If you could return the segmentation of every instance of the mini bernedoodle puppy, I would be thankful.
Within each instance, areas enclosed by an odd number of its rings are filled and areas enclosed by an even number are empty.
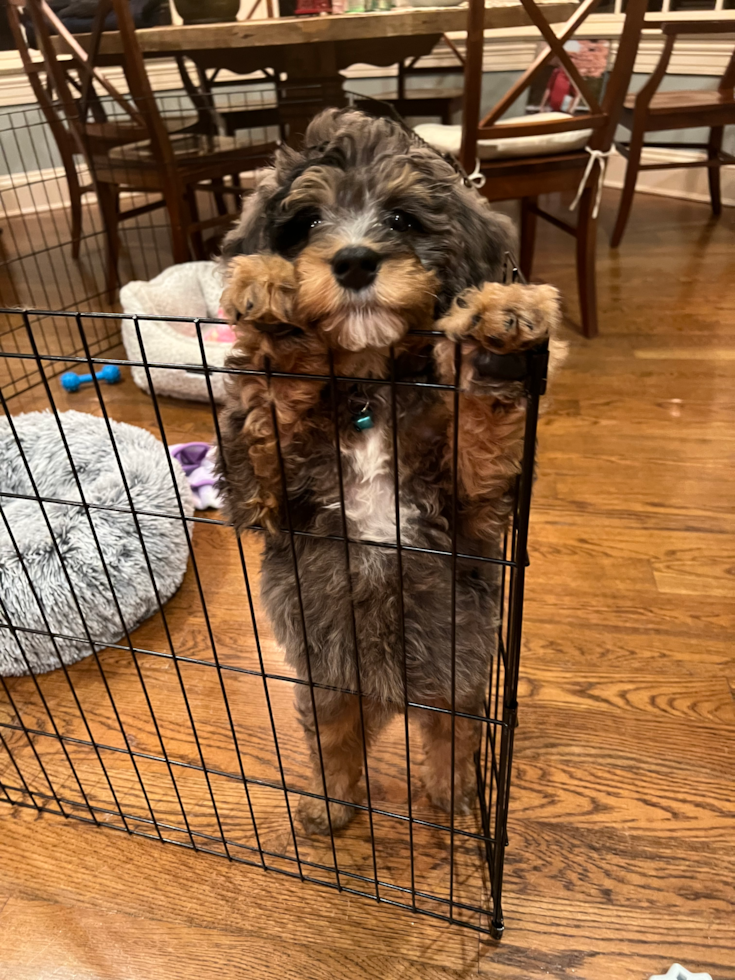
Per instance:
[[[514,481],[520,469],[525,411],[522,385],[482,376],[489,352],[500,354],[532,347],[554,332],[559,320],[558,295],[552,287],[499,284],[511,229],[450,163],[395,122],[348,110],[326,110],[310,124],[301,153],[282,147],[223,247],[228,281],[222,304],[239,337],[227,367],[267,373],[231,375],[222,425],[223,449],[219,467],[226,512],[239,531],[253,524],[266,528],[260,592],[276,636],[298,676],[320,686],[296,685],[296,705],[314,764],[313,796],[303,796],[297,812],[307,833],[329,832],[321,761],[330,803],[331,829],[344,827],[356,812],[363,765],[363,732],[368,745],[405,701],[444,710],[413,709],[425,743],[424,780],[432,802],[449,810],[451,797],[451,703],[453,660],[456,711],[481,716],[499,612],[497,565],[457,558],[455,652],[452,658],[452,559],[452,525],[456,509],[458,553],[497,557],[510,514]],[[474,791],[473,759],[481,723],[455,715],[455,811],[468,813]],[[431,384],[454,385],[456,345],[461,344],[456,508],[452,503],[454,392]],[[343,520],[350,540],[347,578]]]

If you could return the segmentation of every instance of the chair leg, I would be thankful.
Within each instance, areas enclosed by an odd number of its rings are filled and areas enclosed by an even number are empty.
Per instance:
[[[234,195],[234,206],[235,214],[238,215],[242,205],[243,196],[241,192]],[[241,189],[241,177],[239,172],[231,174],[232,187],[236,189]]]
[[[640,131],[634,130],[631,137],[628,160],[623,188],[615,226],[611,238],[611,247],[618,247],[623,236],[632,205],[643,145],[644,132],[642,127]]]
[[[594,185],[585,189],[580,202],[576,238],[576,256],[582,332],[585,337],[591,338],[598,334],[596,285],[596,252],[597,220],[593,215],[596,188]]]
[[[189,261],[191,257],[189,243],[189,230],[192,223],[196,218],[192,216],[186,199],[187,193],[177,182],[169,181],[164,192],[164,197],[169,216],[172,245],[172,258],[174,264],[180,264]]]
[[[119,235],[118,226],[119,220],[118,199],[119,195],[117,186],[105,183],[97,183],[96,190],[104,227],[107,247],[107,287],[109,300],[113,301],[119,278],[118,268],[119,254]]]
[[[537,221],[537,214],[530,208],[537,206],[538,198],[523,197],[521,201],[521,219],[520,264],[521,272],[527,280],[531,279],[535,244]]]
[[[77,260],[80,256],[80,252],[82,229],[82,197],[80,187],[78,181],[73,181],[68,179],[67,181],[70,199],[71,217],[72,255],[73,259]]]
[[[213,194],[218,214],[221,216],[227,214],[227,205],[224,193],[221,191],[224,186],[224,182],[222,178],[212,179],[211,183],[213,190]]]
[[[721,197],[721,170],[720,166],[710,166],[708,169],[708,177],[712,211],[715,216],[719,216],[722,210]],[[711,127],[708,145],[708,159],[713,160],[717,159],[722,146],[724,126]]]
[[[201,231],[192,231],[190,235],[194,255],[197,260],[204,260],[206,256],[203,243],[203,237]],[[199,219],[199,215],[196,197],[196,190],[190,186],[186,186],[186,200],[191,217],[191,222],[197,222]]]
[[[79,258],[82,232],[82,194],[73,154],[62,138],[58,144],[65,172],[70,202],[71,222],[72,256],[75,260]]]

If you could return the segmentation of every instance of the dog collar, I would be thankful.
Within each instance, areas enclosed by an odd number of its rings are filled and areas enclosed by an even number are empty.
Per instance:
[[[369,399],[363,394],[358,395],[355,388],[348,397],[348,405],[352,418],[354,428],[358,431],[365,431],[374,427],[374,422]]]

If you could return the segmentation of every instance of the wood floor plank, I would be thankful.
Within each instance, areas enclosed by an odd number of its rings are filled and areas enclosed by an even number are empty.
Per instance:
[[[448,967],[454,969],[477,968],[477,939],[473,933],[436,924],[431,919],[281,877],[238,866],[232,867],[217,858],[119,835],[20,812],[15,819],[5,820],[0,843],[4,880],[19,896],[93,910],[103,918],[108,909],[139,919],[197,928],[221,928],[278,945],[288,935],[293,942],[312,946],[314,958],[326,940],[332,949],[349,952],[357,946],[370,955],[394,955],[422,964]],[[18,850],[32,829],[35,846],[17,862]],[[80,833],[88,844],[80,847]]]
[[[514,977],[519,975],[534,980],[551,975],[581,977],[585,980],[623,980],[633,975],[646,977],[667,970],[673,962],[682,962],[698,972],[708,972],[714,977],[730,980],[735,976],[732,955],[734,939],[732,922],[712,922],[708,916],[681,916],[670,912],[652,928],[650,912],[618,906],[577,903],[567,900],[538,900],[532,912],[518,908],[519,931],[515,939],[502,943],[498,949],[481,942],[480,973],[496,977]],[[583,922],[584,938],[580,937],[579,926]],[[508,913],[512,916],[515,909],[508,906]]]
[[[520,696],[552,708],[577,708],[594,710],[597,715],[606,709],[626,710],[626,719],[630,717],[630,712],[651,712],[658,716],[662,712],[673,719],[703,721],[720,723],[731,728],[735,725],[735,707],[724,675],[698,676],[680,676],[672,671],[663,690],[660,676],[637,673],[629,679],[622,679],[618,673],[601,671],[588,674],[585,678],[570,676],[568,672],[554,665],[546,667],[533,664],[526,671]]]
[[[672,671],[679,675],[710,677],[714,671],[727,677],[735,668],[735,651],[727,637],[715,639],[706,635],[694,639],[669,631],[656,631],[619,627],[615,629],[592,625],[578,625],[572,637],[565,625],[542,620],[540,615],[534,622],[528,623],[524,636],[524,671],[548,664],[583,677],[588,673],[593,677],[599,672],[615,671],[623,676],[639,671],[666,679]]]
[[[104,929],[100,928],[100,917],[92,911],[46,902],[13,900],[0,915],[0,927],[3,933],[4,964],[0,968],[1,980],[112,980],[138,980],[153,975],[161,980],[194,980],[215,974],[221,980],[239,980],[247,976],[276,976],[285,980],[304,980],[304,963],[309,963],[309,977],[319,980],[348,976],[361,980],[373,980],[377,975],[391,980],[406,976],[413,968],[411,961],[397,955],[369,953],[358,948],[347,950],[325,946],[319,951],[286,938],[276,946],[265,938],[249,936],[233,928],[205,928],[184,924],[148,920],[116,913],[104,915]],[[477,974],[475,965],[456,970],[428,963],[421,970],[426,980],[460,980]],[[34,937],[35,948],[32,960],[26,955],[29,935]]]

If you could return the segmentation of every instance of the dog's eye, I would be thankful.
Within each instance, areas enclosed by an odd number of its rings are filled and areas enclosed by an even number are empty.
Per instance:
[[[322,218],[318,211],[313,208],[305,208],[298,212],[276,231],[273,243],[274,250],[283,255],[289,256],[295,254],[306,242],[312,229],[322,223]]]
[[[400,209],[395,209],[388,213],[385,220],[386,226],[392,230],[401,233],[412,231],[418,232],[423,231],[423,227],[416,217]]]

